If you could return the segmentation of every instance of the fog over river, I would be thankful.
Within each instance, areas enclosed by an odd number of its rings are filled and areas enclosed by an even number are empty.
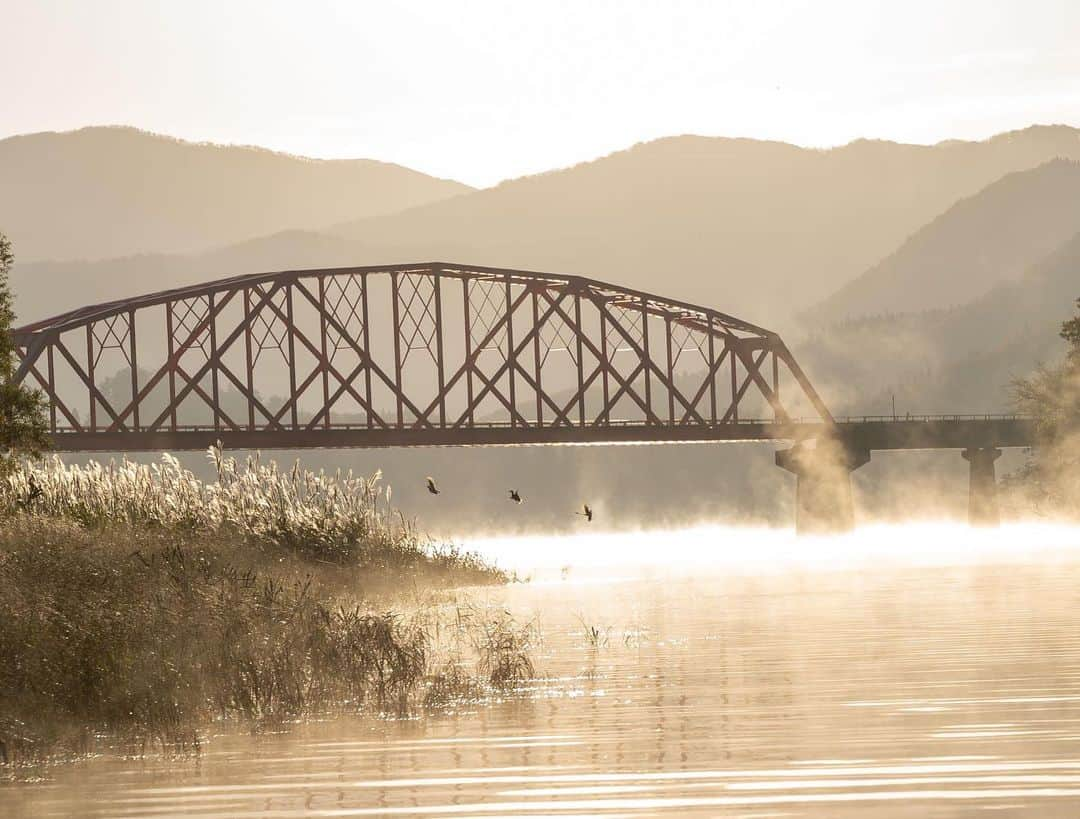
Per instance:
[[[1075,817],[1080,806],[1080,529],[1019,523],[981,532],[954,523],[867,527],[845,538],[798,539],[788,530],[705,527],[684,530],[476,540],[468,544],[532,580],[474,593],[477,599],[507,607],[521,622],[535,618],[542,639],[534,658],[539,678],[513,695],[422,718],[316,720],[276,733],[212,735],[198,758],[124,758],[105,755],[44,770],[35,781],[0,784],[0,814],[7,816],[165,817],[526,816],[936,817],[979,816]]]

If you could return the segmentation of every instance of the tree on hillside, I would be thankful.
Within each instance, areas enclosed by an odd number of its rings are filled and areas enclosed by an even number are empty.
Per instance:
[[[1036,446],[1033,459],[1009,482],[1020,488],[1038,505],[1053,513],[1080,515],[1080,299],[1077,299],[1077,316],[1063,323],[1060,335],[1069,346],[1064,361],[1056,366],[1041,366],[1028,378],[1016,379],[1013,383],[1014,403],[1018,411],[1033,416],[1036,424]]]
[[[1060,335],[1070,346],[1068,354],[1069,361],[1075,366],[1080,367],[1080,299],[1077,299],[1076,305],[1078,311],[1078,315],[1071,319],[1063,323]]]
[[[16,365],[15,347],[10,332],[14,319],[13,298],[9,283],[9,276],[14,260],[11,242],[0,232],[0,470],[9,469],[18,455],[36,455],[49,446],[43,400],[39,393],[13,381]]]

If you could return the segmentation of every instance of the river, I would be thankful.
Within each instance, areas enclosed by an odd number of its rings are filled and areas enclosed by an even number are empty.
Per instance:
[[[542,677],[517,694],[441,716],[398,720],[350,719],[306,723],[276,734],[212,736],[197,759],[126,758],[104,755],[42,771],[34,781],[0,784],[0,815],[115,817],[573,816],[890,817],[1076,817],[1080,808],[1080,530],[1020,524],[982,532],[945,524],[873,527],[844,538],[797,540],[787,532],[708,527],[678,531],[483,540],[471,544],[534,578],[528,583],[477,593],[523,619],[536,618],[543,640],[534,660]]]

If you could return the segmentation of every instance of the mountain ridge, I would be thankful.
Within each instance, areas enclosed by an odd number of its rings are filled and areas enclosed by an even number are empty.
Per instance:
[[[305,158],[257,147],[199,143],[124,126],[94,126],[73,131],[19,135],[0,140],[0,176],[4,181],[4,195],[0,200],[0,222],[22,260],[93,260],[142,253],[191,253],[255,238],[286,229],[316,229],[344,218],[383,213],[472,191],[461,183],[430,177],[412,169],[371,159],[335,160]]]
[[[646,142],[596,160],[360,220],[291,228],[186,254],[174,253],[116,257],[87,264],[64,262],[30,264],[16,237],[18,308],[22,322],[79,306],[217,277],[291,268],[395,263],[446,257],[472,264],[578,274],[715,308],[782,332],[796,314],[894,251],[902,241],[964,196],[971,195],[1010,171],[1035,167],[1060,154],[1080,154],[1080,131],[1066,126],[1036,126],[985,140],[925,146],[863,140],[829,150],[744,138],[680,136]]]
[[[837,320],[888,310],[903,312],[949,307],[969,301],[998,284],[1020,278],[1026,270],[1080,230],[1080,161],[1053,159],[1035,168],[1009,173],[973,195],[958,200],[953,206],[907,238],[895,251],[807,311],[808,321]]]
[[[1028,374],[1036,364],[1054,360],[1064,353],[1058,333],[1061,322],[1070,316],[1076,298],[1080,297],[1080,228],[1075,234],[1029,267],[1018,280],[1002,282],[970,302],[947,309],[869,317],[816,328],[793,345],[796,355],[834,412],[886,413],[894,396],[902,412],[1002,412],[1010,410],[1008,388],[1011,379]]]
[[[833,149],[802,148],[789,143],[738,138],[690,136],[664,137],[558,171],[523,177],[446,202],[434,202],[392,214],[335,225],[329,232],[406,251],[413,236],[431,243],[451,242],[475,249],[470,259],[495,266],[573,270],[649,290],[648,278],[662,270],[666,281],[682,287],[671,296],[707,304],[717,288],[702,284],[703,280],[742,274],[760,281],[743,283],[751,297],[716,306],[729,312],[757,311],[789,297],[809,303],[880,260],[909,235],[965,195],[970,195],[1008,172],[1032,167],[1062,154],[1080,160],[1080,131],[1066,126],[1035,126],[982,141],[926,146],[878,141],[858,141]],[[663,271],[669,259],[677,265],[709,270],[695,281],[685,273]]]

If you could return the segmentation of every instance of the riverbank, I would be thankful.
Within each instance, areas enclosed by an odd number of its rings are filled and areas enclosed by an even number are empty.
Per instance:
[[[168,458],[149,468],[127,463],[73,467],[54,459],[37,466],[26,465],[0,482],[0,658],[0,749],[10,762],[91,751],[101,737],[140,750],[187,751],[198,747],[205,726],[229,719],[257,728],[333,711],[404,712],[492,686],[507,685],[529,672],[527,634],[514,622],[480,613],[453,617],[458,633],[451,635],[439,624],[438,601],[417,602],[430,590],[507,582],[506,574],[475,556],[427,541],[390,503],[377,478],[316,474],[297,467],[285,473],[255,460],[239,465],[212,449],[219,480],[203,483]]]
[[[609,552],[611,582],[559,580],[492,588],[474,594],[524,619],[541,615],[543,679],[527,686],[530,696],[501,697],[424,719],[391,720],[345,719],[309,720],[288,731],[249,735],[219,730],[198,760],[131,759],[109,753],[14,784],[0,784],[0,816],[203,816],[293,819],[320,816],[701,816],[790,814],[801,819],[983,815],[1070,817],[1077,815],[1075,721],[1080,718],[1080,616],[1074,603],[1080,582],[1080,530],[1073,529],[1059,560],[1048,561],[1043,551],[1002,564],[996,555],[962,565],[895,565],[868,572],[857,564],[841,571],[735,573],[706,559],[676,574],[652,571],[629,578],[623,552]],[[661,564],[679,534],[652,534],[654,562]],[[755,549],[756,543],[728,540],[713,552]],[[906,538],[912,543],[931,534],[918,526]],[[973,530],[969,544],[975,548],[987,533]],[[829,548],[824,540],[802,549]]]

